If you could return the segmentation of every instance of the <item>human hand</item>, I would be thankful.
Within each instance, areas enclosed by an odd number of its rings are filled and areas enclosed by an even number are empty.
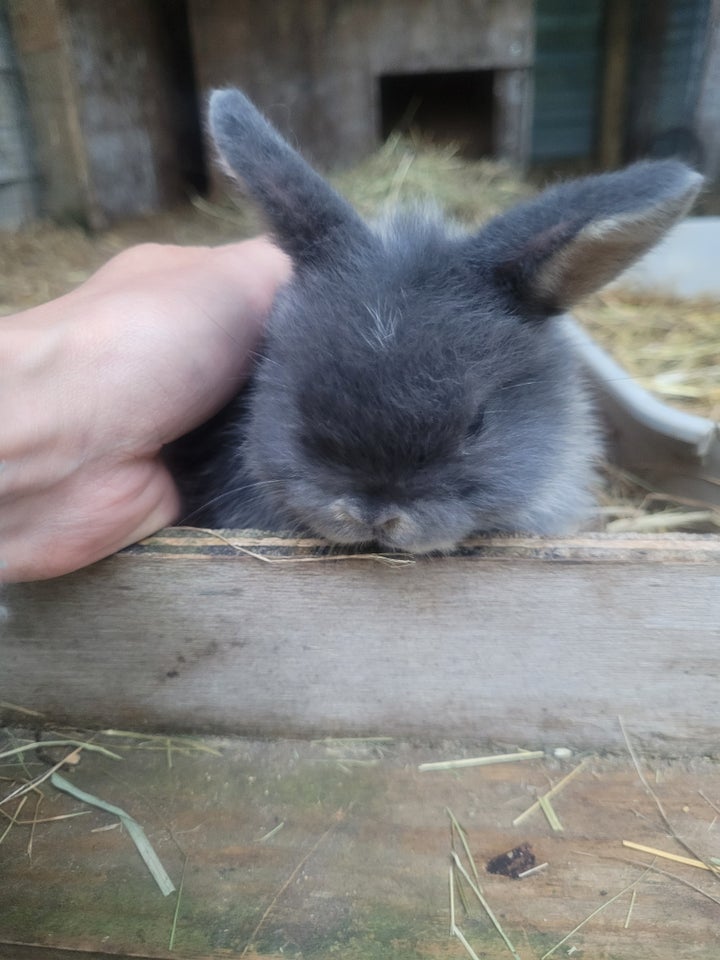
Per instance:
[[[206,420],[237,391],[248,371],[250,353],[257,342],[277,288],[290,276],[289,260],[265,239],[260,238],[219,248],[185,247],[145,244],[120,253],[74,291],[56,300],[0,320],[0,581],[43,579],[67,573],[100,559],[176,520],[180,507],[178,492],[160,456],[161,447]]]

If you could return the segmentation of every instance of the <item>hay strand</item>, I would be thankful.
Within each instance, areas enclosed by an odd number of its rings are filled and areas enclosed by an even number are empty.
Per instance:
[[[0,700],[0,709],[5,709],[20,713],[24,715],[42,718],[46,715],[41,712],[15,704],[9,701]]]
[[[26,752],[54,747],[67,746],[79,747],[89,751],[97,752],[116,760],[123,760],[121,756],[100,745],[90,742],[71,739],[66,739],[62,740],[36,741],[22,745],[0,753],[0,761]]]
[[[244,958],[253,946],[255,939],[280,898],[307,862],[334,831],[342,819],[342,811],[339,811],[334,821],[302,858],[274,895],[249,937],[244,948],[240,954],[240,958]]]
[[[168,945],[168,950],[172,952],[174,948],[177,926],[181,903],[188,858],[186,854],[183,861],[182,871],[177,892],[176,901]]]
[[[225,536],[217,530],[209,528],[178,527],[178,529],[188,529],[200,531],[221,541],[239,553],[269,564],[281,564],[330,562],[332,561],[369,560],[392,566],[401,566],[414,565],[416,562],[413,556],[395,556],[376,553],[358,553],[340,554],[330,552],[326,554],[296,557],[297,556],[270,556],[262,554],[244,547]]]
[[[461,874],[479,902],[509,951],[515,960],[521,960],[515,948],[505,932],[480,889],[469,874],[460,860],[456,853],[452,850],[451,857],[456,868]]]
[[[596,916],[602,912],[609,906],[629,891],[635,889],[637,885],[641,882],[650,871],[650,867],[647,867],[642,874],[616,894],[611,898],[603,903],[583,920],[564,937],[542,956],[539,960],[546,960],[551,956],[564,944],[590,921]]]
[[[122,809],[106,802],[78,788],[57,773],[53,773],[50,778],[50,782],[58,789],[72,796],[81,801],[118,817],[127,831],[164,897],[175,891],[175,887],[160,861],[155,851],[149,842],[141,825]]]
[[[622,858],[622,862],[629,863],[636,866],[645,866],[653,872],[664,876],[674,880],[693,890],[714,903],[720,906],[720,899],[714,897],[709,893],[686,879],[670,872],[662,869],[654,864],[647,865],[640,861],[628,858]]]
[[[539,796],[538,801],[541,809],[545,815],[549,825],[554,832],[562,832],[564,829],[555,811],[547,794]]]
[[[628,736],[622,717],[618,716],[618,720],[625,743],[637,774],[643,786],[655,805],[664,826],[673,838],[690,856],[694,860],[704,862],[686,841],[680,838],[671,823],[659,798],[655,792],[650,786],[642,771],[636,754]],[[706,864],[708,870],[712,872],[716,877],[720,878],[720,869],[710,864]]]
[[[451,823],[451,851],[455,851],[454,837],[456,833],[459,838],[468,861],[471,867],[476,882],[479,888],[480,886],[479,876],[474,858],[470,850],[465,830],[460,824],[452,811],[446,807],[445,809]]]
[[[480,959],[471,946],[460,929],[455,925],[452,930],[452,934],[459,940],[472,960],[480,960]]]
[[[273,828],[261,837],[256,840],[259,844],[267,841],[273,837],[282,830],[285,825],[285,821],[282,821]]]
[[[53,774],[67,764],[74,763],[79,760],[80,752],[82,748],[78,747],[60,760],[41,774],[23,783],[8,795],[0,799],[0,804],[6,803],[22,795],[27,794],[38,788],[40,784],[51,778]]]
[[[575,777],[586,767],[589,758],[584,758],[579,764],[556,784],[547,791],[543,796],[548,799],[560,792]],[[516,826],[521,823],[537,810],[541,809],[540,800],[538,799],[528,808],[524,812],[520,814],[512,821],[512,825]]]
[[[28,795],[24,795],[20,800],[14,814],[9,816],[9,823],[1,835],[0,833],[0,845],[6,838],[13,826],[17,825],[19,816],[24,806],[28,799]]]
[[[637,851],[647,853],[653,856],[700,869],[715,873],[717,868],[707,864],[700,860],[693,858],[685,857],[660,850],[652,847],[626,840],[622,840],[623,846]]]
[[[624,925],[624,929],[628,929],[630,924],[631,915],[634,908],[637,892],[637,888],[633,888],[632,893],[631,900],[628,909]]]
[[[501,754],[447,761],[441,761],[422,763],[417,768],[421,772],[460,769],[526,760],[540,759],[545,757],[545,751],[522,751],[509,754]]]

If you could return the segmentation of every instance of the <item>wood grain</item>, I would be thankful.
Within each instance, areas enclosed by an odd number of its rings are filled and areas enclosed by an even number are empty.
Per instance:
[[[342,168],[377,148],[381,119],[379,80],[382,76],[441,74],[463,71],[526,71],[520,85],[517,76],[507,85],[499,78],[501,150],[526,164],[529,156],[518,157],[517,150],[528,148],[528,105],[515,103],[513,95],[529,83],[534,54],[532,2],[523,0],[508,3],[484,0],[395,0],[391,3],[337,3],[333,0],[289,0],[260,7],[252,0],[189,0],[188,11],[199,90],[232,84],[245,90],[264,113],[321,168]],[[502,113],[507,108],[517,111],[516,118]]]
[[[720,669],[720,538],[711,536],[590,536],[569,540],[507,538],[471,541],[458,555],[390,567],[376,559],[332,560],[319,542],[232,532],[224,539],[198,531],[170,530],[77,574],[51,581],[5,588],[9,615],[0,638],[0,699],[47,713],[48,718],[87,725],[277,735],[377,734],[488,739],[531,746],[620,747],[619,713],[648,749],[688,753],[717,752],[720,717],[716,698]]]

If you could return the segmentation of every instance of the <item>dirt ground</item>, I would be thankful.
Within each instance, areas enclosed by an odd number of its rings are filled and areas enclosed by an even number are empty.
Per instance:
[[[41,221],[14,233],[0,233],[0,316],[30,307],[66,293],[88,277],[114,255],[133,244],[145,242],[214,245],[239,239],[258,231],[258,223],[247,214],[210,204],[202,209],[189,203],[175,209],[145,217],[124,220],[106,231],[92,233],[76,225],[64,225]]]
[[[286,957],[320,960],[415,960],[469,956],[458,935],[450,936],[450,809],[466,832],[484,896],[520,960],[538,960],[546,956],[614,960],[703,960],[717,957],[720,881],[708,871],[623,848],[623,839],[686,857],[689,852],[672,836],[629,759],[571,756],[441,771],[420,771],[420,763],[515,749],[507,745],[412,744],[389,739],[263,742],[240,740],[131,739],[100,734],[92,739],[119,753],[120,761],[85,751],[77,768],[62,775],[85,791],[124,809],[140,823],[179,891],[163,897],[116,816],[92,808],[44,783],[18,810],[19,799],[2,805],[0,956],[14,960],[112,956],[201,958]],[[674,832],[704,861],[720,854],[720,764],[709,759],[641,761],[641,767]],[[464,881],[467,910],[455,892],[455,924],[478,957],[492,959],[513,956]],[[527,841],[543,870],[520,880],[485,872],[486,861]],[[0,797],[23,780],[49,769],[31,753],[0,761]],[[539,810],[514,827],[513,820],[581,762],[582,768],[551,801],[563,830],[554,830]],[[4,738],[4,750],[23,741],[17,732]],[[472,869],[457,837],[454,844],[467,871]],[[68,748],[47,751],[59,759]],[[572,930],[597,911],[576,933]]]

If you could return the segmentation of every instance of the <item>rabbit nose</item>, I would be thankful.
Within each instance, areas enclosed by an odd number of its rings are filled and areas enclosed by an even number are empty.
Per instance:
[[[387,535],[393,533],[401,523],[402,518],[399,513],[392,513],[377,519],[373,525],[373,531],[377,536]]]
[[[364,525],[365,521],[358,505],[350,500],[338,499],[332,503],[331,507],[335,520],[342,523],[348,523],[356,525]]]

